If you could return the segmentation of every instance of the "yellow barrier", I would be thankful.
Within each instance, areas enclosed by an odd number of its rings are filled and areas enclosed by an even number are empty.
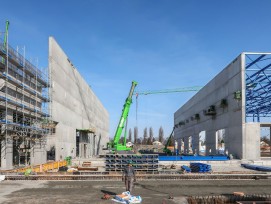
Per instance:
[[[60,167],[67,166],[67,163],[64,159],[64,161],[48,162],[48,163],[32,166],[22,168],[14,170],[14,172],[24,172],[28,169],[30,169],[34,172],[48,172],[46,171],[51,170],[58,169]]]

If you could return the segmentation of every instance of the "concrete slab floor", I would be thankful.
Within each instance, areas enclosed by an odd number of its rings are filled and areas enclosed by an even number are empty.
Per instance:
[[[6,204],[17,203],[21,204],[24,203],[32,204],[39,203],[43,204],[44,203],[90,203],[99,204],[116,203],[110,200],[102,200],[103,193],[118,194],[125,191],[123,182],[117,181],[2,181],[0,184],[0,203]],[[237,191],[247,194],[271,194],[271,182],[268,180],[244,180],[240,181],[236,180],[177,180],[155,181],[139,181],[135,186],[133,194],[142,196],[144,204],[169,204],[186,203],[184,198],[185,196],[200,195],[211,195],[230,194]],[[169,194],[173,196],[173,200],[168,199]]]

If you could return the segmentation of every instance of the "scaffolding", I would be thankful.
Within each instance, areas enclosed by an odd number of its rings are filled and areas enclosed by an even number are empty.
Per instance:
[[[51,121],[49,112],[50,102],[49,92],[50,82],[50,78],[48,69],[42,71],[25,58],[25,48],[23,55],[9,45],[7,37],[7,43],[0,39],[0,145],[1,153],[0,158],[2,159],[7,152],[6,148],[2,146],[12,142],[13,147],[13,155],[12,162],[13,166],[29,165],[30,163],[31,151],[34,151],[34,145],[39,144],[45,146],[46,144],[46,136],[50,131],[49,121]]]

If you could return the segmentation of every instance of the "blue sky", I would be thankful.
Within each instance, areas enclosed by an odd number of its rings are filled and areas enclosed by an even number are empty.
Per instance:
[[[194,86],[203,86],[243,51],[271,52],[270,18],[271,1],[267,0],[203,0],[80,0],[36,1],[32,0],[22,1],[9,0],[1,2],[0,23],[0,30],[4,32],[6,19],[10,20],[9,41],[13,47],[26,45],[26,56],[34,62],[38,62],[39,67],[48,67],[48,37],[53,36],[94,91],[110,114],[110,136],[114,136],[124,102],[128,94],[133,79],[138,82],[137,91],[170,89]],[[152,127],[156,137],[160,126],[164,128],[165,136],[169,135],[173,126],[173,113],[196,93],[184,93],[160,94],[138,97],[138,120],[136,121],[136,108],[135,99],[130,110],[128,128],[138,125],[141,136],[145,127]]]

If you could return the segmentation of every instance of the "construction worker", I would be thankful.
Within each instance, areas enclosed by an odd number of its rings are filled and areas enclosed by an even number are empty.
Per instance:
[[[122,181],[126,182],[125,183],[126,191],[129,191],[131,193],[133,187],[133,183],[136,182],[135,171],[134,167],[132,167],[132,163],[133,162],[129,161],[127,166],[123,169]]]

